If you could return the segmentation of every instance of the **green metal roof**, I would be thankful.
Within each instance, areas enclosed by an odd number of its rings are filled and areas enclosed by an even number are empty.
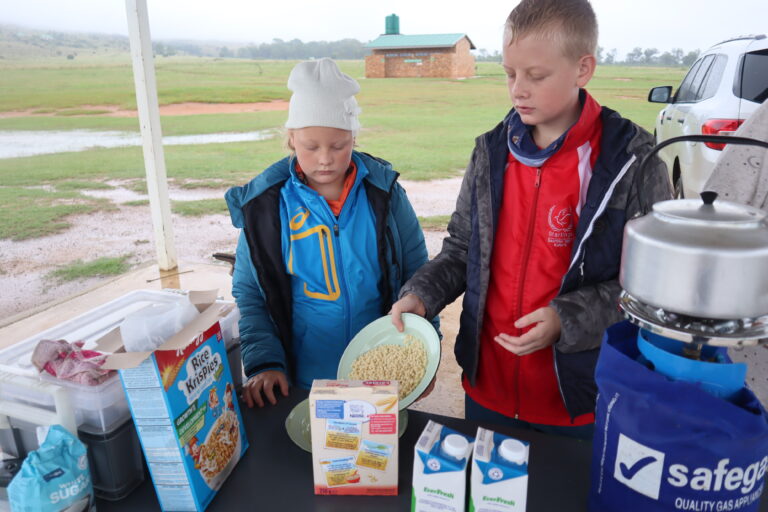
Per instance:
[[[365,45],[367,48],[376,49],[391,49],[414,48],[431,48],[452,47],[460,40],[466,36],[469,41],[471,50],[476,48],[465,34],[442,34],[420,35],[409,35],[397,34],[395,35],[382,35]]]

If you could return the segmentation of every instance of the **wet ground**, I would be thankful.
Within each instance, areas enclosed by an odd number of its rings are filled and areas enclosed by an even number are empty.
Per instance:
[[[141,146],[142,138],[140,134],[133,132],[78,130],[67,130],[65,131],[0,131],[0,159],[68,152],[76,152],[96,148],[110,148],[134,146]],[[234,133],[219,133],[163,137],[163,145],[188,145],[253,141],[266,140],[276,136],[278,131],[270,129],[250,132]]]

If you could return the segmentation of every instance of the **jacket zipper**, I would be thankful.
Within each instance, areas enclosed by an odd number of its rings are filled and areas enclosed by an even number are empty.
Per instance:
[[[350,322],[350,317],[349,298],[344,271],[344,266],[340,240],[339,239],[339,227],[338,223],[333,223],[333,230],[337,244],[335,244],[338,263],[338,267],[337,272],[339,276],[339,281],[342,288],[342,292],[344,308],[345,326],[345,339],[349,339],[351,329]],[[332,240],[328,240],[329,244],[331,244]]]
[[[603,213],[607,206],[607,204],[613,195],[613,191],[618,183],[637,159],[637,155],[632,155],[630,159],[626,162],[617,175],[613,180],[604,195],[597,209],[593,215],[584,234],[579,242],[568,269],[562,278],[561,285],[558,295],[562,294],[568,277],[576,263],[580,261],[582,266],[580,272],[583,283],[583,249],[584,243],[591,237],[594,227],[594,223]]]
[[[402,273],[400,267],[399,260],[395,251],[395,246],[394,237],[390,226],[386,226],[386,234],[390,247],[390,251],[392,262],[392,264],[395,268],[395,275],[396,283],[400,284]]]
[[[518,300],[517,304],[518,308],[517,315],[518,320],[523,316],[523,292],[527,274],[527,270],[532,244],[541,182],[542,168],[538,167],[536,171],[536,175],[534,185],[534,195],[528,227],[525,246],[524,250],[521,277],[518,292]],[[520,404],[520,355],[515,360],[516,391],[515,414],[514,416],[516,420],[519,416]],[[522,329],[518,329],[517,334],[518,336],[522,335]]]
[[[636,155],[632,155],[630,159],[626,162],[617,175],[613,180],[604,195],[601,201],[577,247],[576,251],[567,271],[563,276],[558,296],[562,294],[568,277],[577,261],[579,261],[579,284],[582,285],[584,281],[584,256],[582,250],[585,242],[591,235],[593,231],[595,221],[601,216],[607,206],[608,202],[613,195],[613,191],[618,183],[628,171],[630,167],[637,159]],[[560,395],[572,422],[575,418],[568,406],[560,377],[560,372],[557,363],[556,351],[553,350],[552,355],[557,383]]]

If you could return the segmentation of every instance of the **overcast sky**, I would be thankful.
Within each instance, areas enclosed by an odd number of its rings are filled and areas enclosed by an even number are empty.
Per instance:
[[[147,0],[153,39],[196,39],[263,43],[275,38],[331,41],[346,38],[370,41],[384,31],[385,16],[392,13],[399,14],[401,34],[466,33],[477,47],[493,51],[499,48],[504,20],[517,1],[484,0],[449,3],[435,0],[392,0],[388,2],[352,0]],[[654,48],[664,51],[675,48],[704,50],[716,42],[738,35],[768,33],[768,0],[592,0],[600,28],[599,44],[607,50],[616,48],[620,58],[635,47]],[[13,23],[37,28],[122,34],[127,34],[124,0],[0,0],[0,23]]]

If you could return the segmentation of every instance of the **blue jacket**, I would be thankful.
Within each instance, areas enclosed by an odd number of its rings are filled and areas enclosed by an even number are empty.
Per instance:
[[[234,226],[242,229],[238,244],[233,279],[233,293],[241,313],[240,329],[243,364],[248,377],[268,369],[278,369],[287,373],[293,382],[302,387],[309,387],[313,378],[334,378],[340,356],[350,339],[367,323],[388,312],[401,286],[428,259],[424,238],[415,214],[389,163],[364,153],[352,152],[358,167],[358,178],[337,220],[323,199],[296,180],[293,161],[289,157],[275,163],[245,186],[231,188],[225,195]],[[319,258],[322,233],[334,233],[334,237],[326,237],[325,256],[334,250],[337,281],[331,278],[312,281],[311,270],[307,265],[303,269],[298,256]],[[300,203],[313,212],[313,228],[317,236],[291,236],[290,225]],[[305,284],[315,293],[332,295],[335,300],[304,301]],[[364,268],[372,257],[378,264]],[[354,248],[354,257],[350,258],[350,248]],[[296,251],[291,259],[291,247]]]
[[[619,284],[618,279],[624,224],[629,218],[647,213],[654,202],[671,198],[671,188],[664,164],[657,158],[640,173],[639,163],[654,145],[650,133],[603,106],[601,117],[603,126],[600,150],[588,189],[586,201],[579,218],[569,270],[563,277],[559,295],[550,304],[558,313],[561,323],[561,336],[554,346],[555,369],[561,394],[569,414],[574,417],[594,411],[596,391],[594,371],[604,330],[622,319],[618,307]],[[441,253],[416,273],[401,290],[401,296],[411,292],[421,298],[429,315],[434,315],[464,292],[460,328],[454,348],[457,360],[470,384],[474,385],[479,361],[480,339],[489,279],[491,257],[502,200],[503,185],[508,155],[507,127],[511,112],[503,122],[476,139],[476,146],[462,184]]]

